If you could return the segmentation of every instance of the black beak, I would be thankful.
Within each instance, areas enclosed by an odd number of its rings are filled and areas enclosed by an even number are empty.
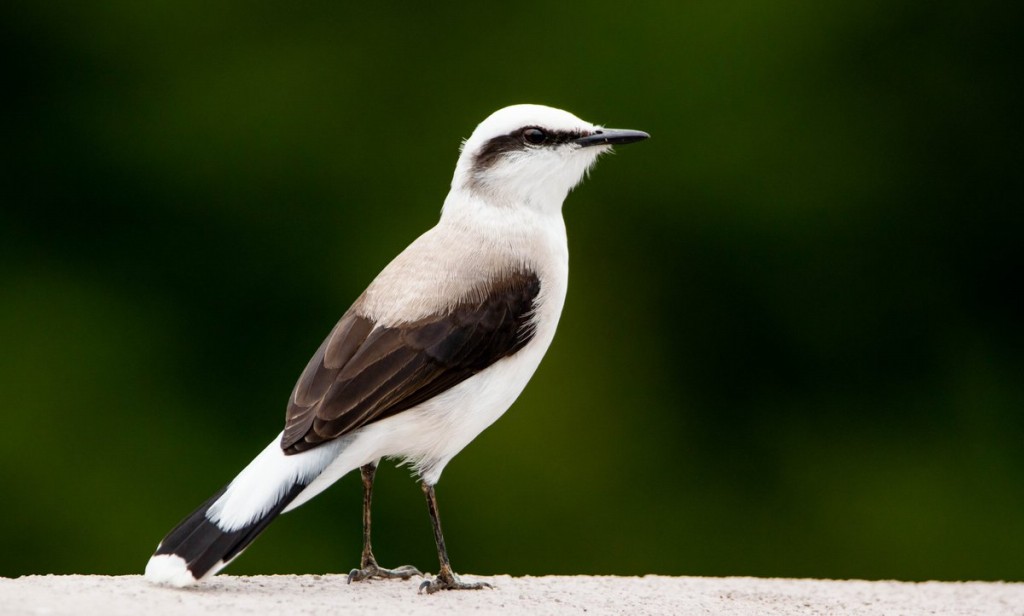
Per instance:
[[[573,140],[574,143],[582,147],[586,147],[600,145],[618,145],[631,143],[644,140],[650,137],[648,133],[641,131],[625,129],[600,129],[589,135]]]

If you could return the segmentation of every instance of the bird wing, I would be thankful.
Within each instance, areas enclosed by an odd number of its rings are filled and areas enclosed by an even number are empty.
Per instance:
[[[370,317],[359,315],[354,308],[344,315],[314,355],[298,380],[289,401],[281,445],[287,455],[310,449],[368,424],[411,408],[451,388],[503,358],[515,353],[529,342],[534,333],[533,314],[534,302],[540,290],[540,280],[534,272],[519,272],[489,281],[443,312],[393,327],[377,326]]]

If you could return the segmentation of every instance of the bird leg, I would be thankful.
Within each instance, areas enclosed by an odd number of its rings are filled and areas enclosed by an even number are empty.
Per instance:
[[[412,566],[408,565],[392,569],[386,569],[379,566],[372,552],[371,539],[371,507],[373,483],[378,464],[374,462],[360,467],[363,486],[363,545],[360,568],[351,570],[348,577],[348,583],[374,578],[387,579],[408,579],[415,575],[423,576],[419,570]]]
[[[451,568],[441,528],[434,486],[423,483],[422,488],[426,497],[439,557],[440,569],[434,580],[423,581],[418,591],[430,594],[442,590],[480,589],[493,587],[485,582],[478,582],[470,583],[461,581]]]

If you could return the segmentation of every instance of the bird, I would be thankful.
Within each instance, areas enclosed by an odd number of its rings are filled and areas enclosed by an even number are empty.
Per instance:
[[[359,468],[363,487],[363,546],[359,567],[350,571],[348,582],[377,578],[408,578],[422,573],[412,565],[389,569],[379,566],[372,551],[370,510],[376,469],[382,459],[395,459],[412,467],[427,501],[439,562],[438,574],[420,585],[420,592],[487,588],[488,583],[464,581],[453,571],[442,534],[435,487],[449,461],[509,409],[526,386],[552,342],[567,294],[568,248],[562,205],[569,192],[587,175],[599,157],[616,146],[648,139],[646,132],[593,125],[562,109],[521,103],[497,110],[481,122],[463,142],[439,221],[390,262],[341,317],[300,374],[288,400],[284,430],[232,480],[166,534],[147,563],[144,578],[157,584],[184,587],[213,576],[237,557],[279,515],[304,504],[346,474]]]

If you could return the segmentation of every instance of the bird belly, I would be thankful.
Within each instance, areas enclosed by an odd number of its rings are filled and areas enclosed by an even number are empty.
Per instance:
[[[537,368],[550,342],[536,339],[515,355],[502,359],[454,388],[410,411],[407,421],[390,429],[394,431],[396,451],[383,454],[389,457],[399,457],[412,466],[423,481],[429,484],[435,484],[446,464],[477,436],[508,410],[521,393]]]
[[[343,437],[345,442],[336,459],[326,467],[284,511],[289,511],[311,499],[350,471],[385,457],[400,459],[412,466],[423,481],[432,485],[437,482],[446,464],[472,440],[507,411],[522,391],[538,366],[553,337],[552,333],[539,339],[536,337],[518,353],[498,361],[479,373],[434,398],[399,414],[370,424]]]

